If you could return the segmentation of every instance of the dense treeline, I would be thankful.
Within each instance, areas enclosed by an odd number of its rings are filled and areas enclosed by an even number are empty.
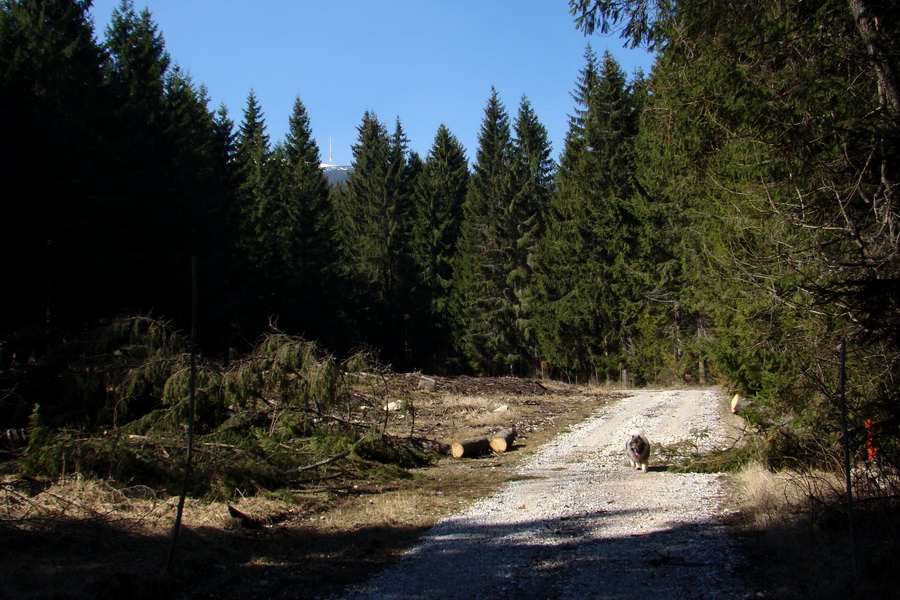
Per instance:
[[[585,31],[616,29],[659,52],[653,74],[628,76],[608,52],[600,58],[588,49],[574,89],[569,131],[557,165],[545,130],[526,97],[512,118],[496,90],[489,95],[473,159],[443,125],[424,159],[411,150],[399,118],[391,130],[373,113],[363,115],[347,183],[328,186],[305,107],[298,97],[285,140],[271,142],[262,109],[251,90],[238,124],[224,107],[211,110],[207,93],[174,63],[150,14],[123,0],[98,43],[85,0],[3,0],[0,10],[0,108],[6,116],[0,174],[3,190],[0,242],[4,263],[0,296],[0,368],[11,427],[40,396],[39,375],[47,372],[52,349],[121,314],[153,314],[187,331],[190,314],[190,256],[200,257],[200,342],[205,353],[227,361],[273,324],[343,354],[364,345],[396,368],[515,375],[543,374],[574,380],[645,382],[718,379],[757,401],[750,416],[762,429],[792,441],[784,452],[807,453],[795,434],[815,427],[819,443],[836,439],[836,346],[848,341],[853,432],[860,437],[863,419],[873,419],[889,446],[899,424],[897,374],[900,337],[897,200],[898,94],[897,17],[881,2],[831,0],[813,7],[791,2],[570,2],[577,24]]]
[[[900,128],[900,54],[897,10],[892,2],[860,0],[695,3],[658,0],[651,2],[572,0],[569,7],[583,31],[619,31],[637,45],[649,44],[659,52],[635,144],[638,228],[661,218],[655,230],[657,274],[644,297],[669,304],[659,319],[655,302],[645,302],[640,317],[661,326],[657,341],[672,339],[684,352],[697,355],[756,403],[747,414],[783,455],[804,458],[837,446],[839,432],[839,344],[847,343],[847,400],[853,448],[861,449],[868,433],[883,463],[895,462],[900,410],[898,391],[900,265],[897,211]],[[643,361],[658,355],[651,340],[644,336]]]

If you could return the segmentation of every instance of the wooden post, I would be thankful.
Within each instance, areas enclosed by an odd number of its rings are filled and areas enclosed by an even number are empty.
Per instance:
[[[192,284],[191,295],[191,332],[190,347],[189,404],[187,430],[187,447],[185,460],[184,475],[175,520],[172,531],[172,538],[166,566],[167,571],[170,575],[173,570],[175,552],[181,528],[184,506],[191,475],[193,447],[196,375],[196,353],[198,304],[197,297],[197,276],[198,260],[197,256],[192,256],[191,267]]]
[[[844,453],[846,499],[848,523],[849,545],[854,579],[856,579],[858,571],[855,544],[855,535],[854,528],[850,446],[848,428],[848,419],[845,388],[846,384],[846,341],[842,341],[839,348],[839,396],[841,416],[842,437]]]

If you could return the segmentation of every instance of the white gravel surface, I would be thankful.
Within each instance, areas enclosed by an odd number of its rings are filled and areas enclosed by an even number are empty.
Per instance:
[[[344,598],[413,599],[435,597],[444,600],[478,598],[616,599],[621,598],[653,600],[744,598],[734,574],[738,559],[720,518],[723,508],[723,480],[721,475],[673,473],[652,454],[648,473],[626,467],[623,448],[631,430],[641,430],[654,446],[692,439],[706,449],[725,445],[731,435],[721,418],[722,394],[707,390],[629,392],[627,396],[606,406],[528,458],[519,470],[520,478],[461,513],[436,525],[416,548],[370,580],[347,591]]]

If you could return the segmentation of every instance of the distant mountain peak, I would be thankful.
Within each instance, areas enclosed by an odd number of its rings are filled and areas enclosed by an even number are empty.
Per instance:
[[[330,184],[339,183],[345,181],[353,170],[354,169],[350,166],[335,165],[326,163],[320,163],[320,167],[325,174]]]

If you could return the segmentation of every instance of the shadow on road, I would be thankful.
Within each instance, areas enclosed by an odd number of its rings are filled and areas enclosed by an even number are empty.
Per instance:
[[[458,599],[480,597],[505,598],[632,598],[643,593],[665,598],[723,598],[742,597],[734,577],[735,559],[724,526],[716,522],[676,524],[643,535],[607,536],[604,530],[607,522],[646,518],[646,511],[600,511],[553,519],[491,525],[471,524],[461,517],[441,524],[426,535],[426,542],[393,566],[346,594],[345,598],[380,598],[390,600],[425,597],[438,588],[442,599]]]
[[[616,516],[639,519],[640,513],[600,511],[547,520],[478,526],[457,517],[426,532],[420,529],[386,526],[336,533],[277,527],[249,530],[192,529],[184,531],[178,553],[178,567],[173,577],[166,576],[163,569],[169,541],[167,536],[142,536],[126,532],[118,524],[77,521],[56,524],[54,535],[2,528],[4,543],[0,555],[0,596],[20,598],[143,598],[226,599],[339,597],[347,585],[358,585],[347,596],[391,599],[428,597],[437,594],[444,600],[482,596],[532,598],[619,598],[645,592],[664,593],[664,598],[703,598],[702,587],[713,581],[729,581],[732,561],[720,553],[726,547],[723,528],[717,523],[678,525],[665,531],[639,536],[603,538],[604,522]],[[424,535],[428,543],[389,566],[390,557]],[[728,598],[721,590],[711,597]]]

